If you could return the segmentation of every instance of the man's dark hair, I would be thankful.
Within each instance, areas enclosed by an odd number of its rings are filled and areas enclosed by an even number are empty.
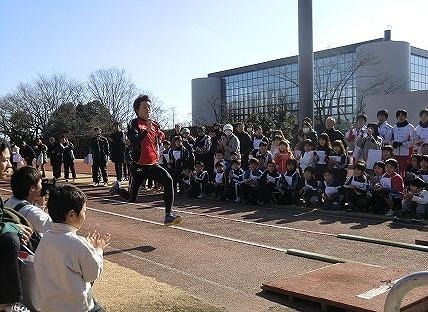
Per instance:
[[[304,171],[305,172],[309,172],[314,175],[315,175],[315,168],[311,166],[309,166],[305,168]]]
[[[419,118],[420,117],[425,114],[428,115],[428,109],[422,109],[419,114]]]
[[[366,163],[362,160],[359,161],[358,160],[354,166],[354,169],[357,169],[362,171],[365,172],[367,168],[366,167]]]
[[[66,216],[69,211],[73,210],[79,215],[84,205],[87,200],[86,195],[78,188],[72,185],[66,184],[64,185],[59,185],[51,189],[48,200],[47,204],[48,212],[53,222],[58,223],[64,223],[66,220]]]
[[[373,168],[376,167],[381,167],[379,168],[385,169],[385,163],[382,161],[376,161],[373,166]]]
[[[8,142],[6,140],[2,139],[0,139],[0,153],[2,153],[5,149],[6,151],[6,148],[10,150],[10,146]]]
[[[381,111],[380,109],[377,113],[377,117],[379,117],[381,115],[385,116],[385,117],[387,120],[389,115],[387,110],[383,109]]]
[[[407,119],[407,115],[408,115],[406,110],[402,109],[400,109],[396,111],[396,117],[400,116],[398,115],[404,115]]]
[[[12,174],[11,179],[11,187],[14,197],[20,200],[25,200],[28,196],[32,187],[36,187],[37,183],[42,179],[40,172],[35,168],[30,166],[26,166],[17,170]]]
[[[151,104],[151,101],[148,95],[139,95],[134,101],[133,106],[135,113],[137,113],[139,109],[141,103],[144,102],[150,102]]]

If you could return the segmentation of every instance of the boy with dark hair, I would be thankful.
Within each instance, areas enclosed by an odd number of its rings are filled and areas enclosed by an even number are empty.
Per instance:
[[[375,212],[379,214],[384,213],[387,211],[386,216],[389,217],[393,217],[394,213],[399,210],[401,206],[401,202],[402,194],[404,189],[404,185],[402,177],[397,173],[398,167],[398,162],[394,159],[388,159],[385,163],[385,174],[381,178],[379,184],[372,187],[378,192],[382,192],[378,199],[374,204],[373,208]]]
[[[35,231],[42,234],[49,230],[51,225],[52,221],[48,214],[36,205],[38,204],[42,205],[43,200],[41,192],[42,190],[42,178],[40,172],[35,168],[30,166],[26,166],[19,169],[12,174],[11,181],[11,187],[13,195],[5,203],[5,207],[16,210],[29,220]]]
[[[378,131],[380,135],[382,138],[382,144],[384,145],[389,144],[392,138],[392,127],[387,121],[389,115],[387,110],[382,109],[377,112],[378,126]]]
[[[104,311],[95,301],[92,297],[91,285],[101,274],[103,267],[103,251],[110,241],[110,234],[101,235],[96,231],[89,233],[87,239],[76,234],[86,219],[86,196],[81,190],[72,185],[63,185],[51,190],[47,204],[48,211],[53,221],[51,228],[44,236],[40,242],[35,254],[34,268],[40,297],[41,311],[82,311],[99,312]]]
[[[188,195],[190,197],[196,197],[200,199],[204,199],[207,197],[208,191],[208,175],[207,171],[204,170],[204,163],[200,161],[195,161],[195,169],[192,173],[191,180],[191,184],[190,189]]]
[[[173,180],[170,174],[158,164],[159,158],[158,147],[159,141],[163,140],[164,136],[159,124],[155,121],[151,119],[151,99],[146,95],[140,95],[135,100],[133,104],[134,111],[138,117],[129,122],[127,136],[131,143],[132,154],[134,162],[132,168],[132,177],[130,185],[130,192],[120,188],[116,183],[113,187],[113,192],[119,192],[120,196],[130,200],[130,202],[135,202],[141,185],[145,179],[152,179],[158,182],[163,186],[164,192],[165,215],[164,224],[167,225],[179,224],[183,218],[173,215],[172,210],[174,199],[174,191]]]
[[[263,171],[267,168],[267,164],[273,160],[273,157],[270,151],[268,151],[268,143],[265,141],[261,141],[257,150],[255,148],[252,152],[250,158],[256,158],[259,162],[259,168],[262,172]]]
[[[184,169],[191,169],[192,158],[191,154],[188,149],[183,146],[182,141],[182,137],[177,136],[174,137],[172,142],[173,146],[169,150],[169,164],[168,168],[169,168],[172,175],[174,188],[175,192],[177,190],[177,186],[180,182],[182,178],[182,174]]]
[[[422,179],[428,186],[428,155],[422,155],[420,158],[420,168],[417,172],[416,175]]]
[[[259,192],[258,188],[259,184],[259,180],[262,173],[258,168],[259,162],[257,159],[251,158],[249,161],[249,168],[244,174],[242,183],[239,184],[238,188],[238,192],[239,196],[244,204],[251,203],[257,203],[259,200]]]
[[[260,199],[257,205],[263,205],[266,203],[270,203],[273,199],[273,193],[278,190],[278,184],[281,174],[277,170],[275,162],[271,161],[267,163],[267,168],[261,176],[259,180],[260,184]]]
[[[347,211],[356,211],[365,210],[368,205],[368,201],[367,194],[370,188],[370,181],[366,173],[366,165],[364,161],[358,161],[354,166],[354,171],[353,176],[349,177],[344,186],[344,191],[345,199],[348,204]]]
[[[384,145],[382,148],[382,161],[386,161],[387,160],[395,157],[394,154],[394,148],[390,145]]]
[[[425,183],[421,178],[415,178],[410,181],[409,191],[405,190],[403,195],[403,199],[401,209],[397,212],[398,217],[403,217],[415,210],[416,221],[419,221],[425,218],[428,210],[428,191],[424,189]]]
[[[320,190],[322,194],[323,208],[327,210],[339,210],[340,207],[343,200],[341,197],[340,192],[341,187],[334,178],[334,173],[332,169],[327,169],[323,175],[324,180],[321,183]]]
[[[404,176],[404,172],[408,164],[410,157],[413,153],[413,148],[415,136],[415,130],[414,126],[407,121],[407,111],[401,109],[396,112],[397,123],[394,126],[392,130],[392,144],[394,151],[395,159],[399,162],[398,171],[400,175]]]
[[[232,168],[233,169],[229,171],[228,178],[228,188],[226,196],[226,199],[231,199],[235,200],[236,204],[241,202],[241,200],[238,195],[238,188],[239,184],[243,181],[244,173],[243,169],[241,169],[241,164],[239,160],[233,160],[231,163]]]
[[[428,143],[428,109],[426,108],[422,110],[421,110],[419,114],[420,120],[419,124],[416,126],[415,131],[415,142],[416,148],[419,153],[421,152],[421,147],[424,143]]]
[[[99,171],[101,171],[103,182],[103,186],[108,186],[108,176],[107,167],[108,157],[110,153],[108,139],[101,135],[102,131],[99,127],[94,127],[93,132],[94,132],[94,136],[90,142],[89,151],[92,155],[93,159],[92,172],[92,177],[94,186],[100,186],[100,180]]]
[[[298,165],[297,160],[291,158],[286,161],[286,171],[281,177],[278,183],[278,189],[279,187],[278,193],[274,193],[274,197],[279,204],[284,204],[288,205],[297,203],[298,196],[297,193],[300,181],[300,176],[297,165]]]
[[[304,171],[303,176],[300,187],[299,195],[303,200],[306,207],[316,207],[316,205],[320,203],[321,198],[320,193],[320,186],[318,182],[315,177],[315,169],[311,166],[307,166]]]
[[[215,164],[215,172],[216,172],[213,180],[212,185],[214,197],[216,199],[223,199],[227,182],[225,171],[225,167],[224,163],[220,162],[219,162]]]

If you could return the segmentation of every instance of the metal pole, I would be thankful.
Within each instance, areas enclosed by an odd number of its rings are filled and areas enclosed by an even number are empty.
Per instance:
[[[299,47],[299,121],[300,126],[304,118],[308,117],[313,120],[313,45],[312,18],[312,0],[299,0],[298,5],[298,25]]]

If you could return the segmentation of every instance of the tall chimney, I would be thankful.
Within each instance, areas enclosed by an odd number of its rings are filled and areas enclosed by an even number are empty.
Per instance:
[[[384,33],[384,41],[390,41],[391,39],[391,30],[385,30]]]

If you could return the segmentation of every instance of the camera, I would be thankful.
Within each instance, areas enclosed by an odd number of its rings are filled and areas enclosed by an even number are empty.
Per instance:
[[[47,195],[51,189],[51,188],[55,187],[56,181],[55,179],[51,179],[45,178],[46,179],[42,179],[42,185],[41,196],[43,197]]]

